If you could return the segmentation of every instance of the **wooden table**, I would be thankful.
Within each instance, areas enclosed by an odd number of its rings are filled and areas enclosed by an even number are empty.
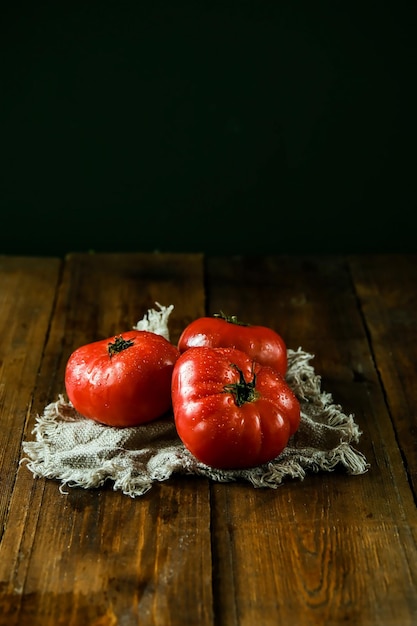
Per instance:
[[[405,626],[417,623],[417,256],[400,255],[319,257],[207,258],[200,254],[71,254],[65,259],[0,256],[0,625],[65,626],[162,625],[231,626],[324,625]],[[36,478],[22,463],[22,441],[30,439],[37,413],[64,391],[63,378],[67,357],[78,346],[131,328],[155,302],[176,305],[169,322],[173,342],[191,319],[222,310],[251,322],[271,326],[283,335],[289,348],[302,348],[315,355],[313,365],[322,378],[322,385],[348,413],[353,413],[363,433],[358,447],[370,463],[369,472],[355,477],[340,471],[307,475],[304,481],[286,481],[277,489],[255,489],[247,483],[219,484],[200,477],[175,476],[136,500],[113,490],[111,485],[92,490],[71,487],[65,496],[56,481]]]

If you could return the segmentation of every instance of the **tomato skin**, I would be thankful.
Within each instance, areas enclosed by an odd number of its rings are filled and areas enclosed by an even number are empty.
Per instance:
[[[240,324],[229,320],[236,318],[213,317],[201,317],[190,323],[183,331],[178,342],[178,348],[181,354],[190,348],[204,346],[213,348],[228,347],[239,349],[261,364],[271,366],[284,377],[287,369],[287,352],[286,345],[282,337],[272,329],[264,326]]]
[[[132,330],[113,337],[84,345],[75,350],[68,359],[65,374],[65,385],[68,398],[79,413],[86,417],[107,425],[122,427],[133,426],[151,421],[161,416],[171,408],[171,378],[174,365],[179,356],[178,349],[163,337],[147,331]],[[108,347],[121,339],[131,345],[110,355]]]
[[[194,347],[187,350],[180,356],[174,367],[172,382],[172,394],[174,417],[178,434],[187,449],[202,463],[218,469],[237,469],[248,468],[268,462],[280,454],[287,444],[290,437],[298,428],[300,420],[300,406],[296,397],[282,376],[271,367],[260,365],[243,352],[233,348]],[[238,405],[229,385],[235,386],[241,380],[241,374],[245,382],[254,385],[254,398]]]

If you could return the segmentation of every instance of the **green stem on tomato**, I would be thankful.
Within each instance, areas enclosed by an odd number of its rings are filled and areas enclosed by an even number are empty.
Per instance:
[[[235,315],[229,316],[228,316],[222,311],[220,311],[220,312],[213,315],[213,317],[219,318],[229,323],[242,326],[250,326],[250,324],[239,321]]]
[[[256,389],[256,375],[254,374],[251,382],[247,382],[244,377],[243,373],[238,366],[232,363],[231,366],[237,370],[239,374],[239,381],[224,386],[224,393],[231,393],[234,397],[235,404],[239,407],[248,402],[252,402],[259,398],[259,393]]]
[[[108,352],[111,359],[114,354],[119,353],[124,350],[130,347],[134,344],[133,340],[129,339],[130,340],[126,340],[120,335],[115,338],[114,343],[109,342],[108,347]]]

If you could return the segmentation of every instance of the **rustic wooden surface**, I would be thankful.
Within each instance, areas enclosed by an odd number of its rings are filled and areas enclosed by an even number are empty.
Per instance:
[[[234,626],[319,625],[408,626],[417,623],[417,384],[417,256],[396,255],[337,257],[206,258],[202,255],[131,254],[121,255],[74,254],[62,259],[0,257],[0,624],[10,626],[113,626],[148,625]],[[313,365],[322,378],[322,385],[348,413],[353,413],[363,433],[358,446],[371,465],[368,474],[350,477],[341,471],[307,476],[304,481],[287,481],[277,489],[255,489],[246,483],[216,484],[201,478],[179,476],[154,486],[144,497],[133,499],[112,490],[111,484],[96,490],[71,489],[63,496],[56,481],[35,478],[20,460],[22,440],[30,439],[36,414],[63,392],[63,374],[67,358],[78,345],[127,330],[156,302],[176,305],[170,321],[172,340],[176,341],[183,327],[197,316],[223,310],[254,323],[272,326],[282,334],[290,348],[301,347],[315,355]]]

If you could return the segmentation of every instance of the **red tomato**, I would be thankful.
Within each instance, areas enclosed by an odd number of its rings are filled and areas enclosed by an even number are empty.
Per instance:
[[[231,348],[217,348],[198,347],[189,349],[180,356],[174,367],[172,382],[172,395],[174,415],[177,431],[186,448],[200,461],[210,466],[221,469],[248,468],[268,462],[278,456],[286,446],[290,437],[298,428],[300,420],[300,406],[296,397],[282,376],[271,367],[261,365],[239,350]]]
[[[228,317],[222,314],[212,317],[204,317],[196,319],[185,328],[180,337],[178,347],[181,353],[190,348],[204,346],[213,348],[228,347],[239,349],[261,364],[271,366],[284,376],[287,369],[287,355],[286,344],[280,335],[268,327],[245,324],[238,322],[235,316]]]
[[[84,416],[104,424],[121,427],[132,426],[151,421],[161,416],[171,408],[171,378],[174,365],[179,355],[177,348],[164,338],[152,332],[132,330],[110,338],[85,345],[74,351],[67,362],[65,377],[65,384],[68,397],[77,411]]]

